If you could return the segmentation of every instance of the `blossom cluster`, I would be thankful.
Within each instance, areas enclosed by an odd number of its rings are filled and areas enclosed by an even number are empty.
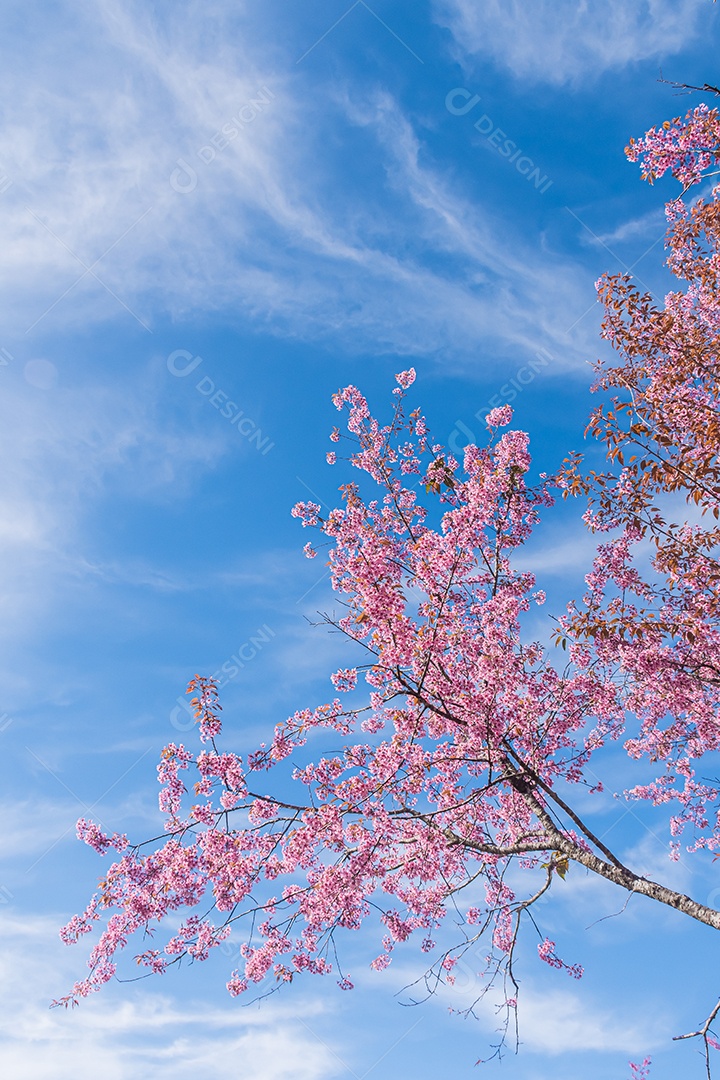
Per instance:
[[[639,140],[631,139],[625,152],[629,160],[641,162],[643,178],[653,182],[669,170],[685,188],[700,182],[708,169],[720,163],[720,114],[717,108],[711,109],[703,103],[687,113],[684,118],[678,117],[650,130]]]
[[[551,845],[543,827],[510,781],[519,754],[545,783],[580,773],[573,734],[583,725],[582,701],[589,703],[599,689],[586,674],[577,682],[560,680],[537,644],[521,644],[521,620],[537,596],[534,575],[512,569],[511,555],[529,536],[542,508],[553,504],[547,482],[529,486],[528,434],[510,430],[485,447],[468,447],[462,464],[431,439],[426,419],[416,410],[405,416],[404,393],[415,379],[413,370],[399,373],[393,418],[385,426],[372,417],[365,397],[352,385],[337,392],[335,404],[347,412],[347,437],[356,444],[349,463],[378,483],[381,497],[365,501],[354,483],[342,486],[343,505],[322,516],[318,503],[300,502],[292,512],[328,543],[332,585],[345,607],[337,625],[363,652],[368,701],[353,708],[336,699],[295,713],[277,727],[271,741],[243,757],[218,749],[220,705],[214,683],[197,675],[190,683],[202,752],[172,743],[165,748],[157,771],[169,839],[155,850],[130,849],[107,871],[101,891],[85,914],[67,925],[67,941],[87,932],[105,910],[113,912],[91,957],[91,976],[73,990],[80,997],[112,976],[116,954],[137,930],[150,930],[176,911],[206,902],[231,920],[240,903],[257,912],[254,935],[242,946],[243,966],[230,975],[228,989],[237,995],[269,978],[289,982],[294,974],[333,972],[333,934],[359,928],[370,914],[369,897],[384,894],[382,950],[372,963],[378,970],[388,965],[393,950],[418,932],[429,949],[455,890],[474,872],[484,876],[495,947],[501,956],[511,953],[518,899],[503,880],[503,868],[519,843],[531,869]],[[183,954],[204,960],[232,926],[190,915],[162,948],[145,949],[136,960],[158,974]],[[258,779],[292,758],[299,797],[289,802],[258,790]],[[330,731],[348,740],[332,754],[302,764],[297,757],[314,731]],[[359,690],[359,667],[343,667],[331,676],[340,695]],[[110,843],[85,822],[82,833],[102,854]],[[490,419],[493,427],[509,424],[512,410],[500,409]],[[452,980],[453,957],[447,955],[441,970]],[[426,499],[406,480],[419,476]],[[347,988],[352,980],[339,971],[338,982]]]

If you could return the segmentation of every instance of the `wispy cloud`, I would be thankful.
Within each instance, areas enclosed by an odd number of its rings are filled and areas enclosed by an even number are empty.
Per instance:
[[[578,366],[589,343],[584,326],[570,333],[593,295],[578,279],[577,268],[568,260],[545,249],[541,254],[509,221],[498,221],[461,191],[437,163],[431,163],[419,133],[387,94],[380,94],[362,103],[346,101],[347,114],[354,123],[370,127],[385,157],[390,186],[412,210],[409,230],[406,225],[403,247],[453,255],[456,266],[451,281],[417,274],[412,283],[422,307],[432,303],[429,285],[441,297],[447,313],[445,332],[457,339],[461,335],[468,352],[479,342],[501,344],[526,354],[544,346],[558,353],[557,370]]]
[[[631,1053],[647,1050],[650,1045],[661,1043],[668,1026],[656,1015],[642,1014],[641,1009],[632,1021],[590,1000],[587,995],[569,991],[546,989],[540,991],[525,987],[522,996],[522,1021],[521,1036],[523,1043],[528,1049],[555,1056],[573,1050],[602,1052],[621,1051]]]
[[[57,583],[94,575],[82,538],[84,517],[93,499],[103,492],[110,480],[117,491],[125,487],[135,495],[172,488],[177,495],[199,471],[213,464],[227,450],[219,436],[193,433],[168,420],[160,425],[155,414],[157,390],[141,375],[129,386],[119,377],[102,385],[95,379],[68,381],[50,391],[28,383],[18,366],[5,369],[0,407],[0,455],[13,465],[0,475],[0,608],[4,630],[17,640],[48,605]]]
[[[8,323],[17,333],[119,318],[149,333],[163,313],[182,318],[197,310],[239,312],[271,331],[341,343],[346,348],[470,359],[484,341],[491,356],[499,343],[518,351],[546,344],[568,354],[567,365],[578,359],[584,342],[566,333],[593,298],[568,263],[545,252],[541,258],[519,235],[508,244],[509,223],[494,220],[443,177],[443,166],[420,165],[421,138],[389,95],[370,96],[350,109],[340,90],[326,95],[310,129],[302,106],[303,72],[283,73],[246,26],[241,40],[234,24],[244,13],[221,13],[211,49],[199,32],[208,15],[190,6],[162,28],[144,9],[107,0],[87,17],[96,45],[90,52],[67,35],[62,52],[43,38],[38,49],[46,71],[40,85],[34,64],[16,63],[11,114],[7,104],[0,144],[0,163],[14,181],[0,201],[6,235],[0,267],[0,281],[9,300]],[[379,213],[369,213],[367,195],[338,197],[345,162],[328,155],[318,169],[320,144],[361,125],[369,129],[377,148],[374,182],[395,196]],[[440,269],[440,253],[459,257],[465,266]],[[85,84],[95,87],[91,96],[78,91]]]
[[[638,238],[661,242],[664,236],[667,225],[663,208],[658,208],[640,216],[621,223],[609,232],[598,234],[595,241],[610,247],[614,245]],[[656,257],[662,258],[662,246]]]
[[[639,0],[631,5],[619,0],[610,0],[600,5],[570,0],[540,0],[530,5],[518,0],[485,0],[481,5],[469,0],[434,0],[437,21],[451,29],[457,56],[470,63],[481,57],[489,57],[499,66],[507,68],[518,79],[557,85],[584,83],[608,71],[641,61],[675,54],[693,40],[703,25],[708,26],[713,14],[702,0]]]
[[[661,1043],[668,1029],[667,1019],[639,1006],[631,1020],[618,1008],[596,998],[584,986],[580,992],[549,986],[540,971],[540,978],[524,976],[519,1000],[519,1033],[524,1051],[558,1058],[579,1051],[634,1053]],[[461,1010],[472,1008],[486,1036],[496,1033],[499,1025],[497,1001],[502,999],[501,993],[488,992],[486,996],[480,996],[486,986],[477,971],[483,967],[483,956],[468,955],[455,967],[456,981],[453,987],[440,983],[428,999],[435,1008]],[[399,987],[413,985],[418,977],[418,968],[408,964],[392,966],[392,982]],[[370,987],[389,977],[367,972],[355,977],[357,982]],[[424,1000],[424,982],[415,985],[415,997]],[[414,996],[406,992],[399,995],[406,1001]]]
[[[77,977],[80,960],[77,950],[65,952],[57,937],[57,925],[48,917],[6,915],[0,922],[0,1033],[0,1072],[17,1080],[91,1080],[98,1075],[98,1062],[102,1062],[102,1076],[115,1080],[131,1075],[152,1076],[162,1080],[190,1080],[200,1075],[211,1080],[232,1075],[252,1076],[258,1080],[324,1080],[337,1074],[337,1056],[313,1032],[323,1011],[312,1001],[297,1002],[295,1010],[268,1002],[263,1009],[251,1013],[232,1004],[217,1007],[200,1000],[178,1004],[169,992],[136,991],[117,1003],[111,993],[89,1001],[72,1013],[48,1010],[48,1000],[54,991],[61,993]]]

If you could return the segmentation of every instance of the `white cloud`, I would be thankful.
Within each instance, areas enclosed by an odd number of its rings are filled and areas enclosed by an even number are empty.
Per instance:
[[[697,878],[694,882],[692,859],[683,850],[678,860],[671,860],[669,853],[669,844],[670,836],[664,822],[657,821],[654,829],[646,825],[647,833],[622,857],[626,865],[631,866],[634,872],[650,880],[658,882],[678,892],[692,895],[693,885],[697,885]],[[670,914],[670,918],[675,919],[676,913],[657,904],[660,910]],[[629,806],[634,810],[638,804],[630,802]]]
[[[161,391],[141,375],[130,386],[122,380],[69,384],[50,391],[20,381],[18,372],[5,367],[3,393],[0,402],[0,455],[13,466],[0,473],[0,611],[3,633],[17,641],[46,608],[59,582],[77,579],[93,573],[83,550],[83,517],[92,498],[102,492],[110,477],[119,490],[125,485],[136,495],[172,487],[175,494],[196,475],[197,469],[212,465],[227,449],[220,432],[206,436],[157,422],[155,405]]]
[[[447,312],[446,332],[467,341],[503,343],[514,347],[521,354],[534,356],[542,345],[559,354],[555,361],[555,372],[586,362],[583,350],[591,344],[584,325],[572,334],[573,326],[594,296],[589,279],[584,286],[574,266],[551,252],[526,243],[507,220],[499,224],[466,197],[439,170],[422,160],[427,157],[419,136],[391,98],[383,93],[363,104],[346,102],[347,115],[356,123],[372,126],[386,159],[390,184],[413,209],[413,228],[409,230],[427,250],[451,253],[460,263],[459,282],[443,282],[418,274],[412,285],[422,306],[432,305],[432,292],[442,298]]]
[[[593,1001],[586,995],[564,990],[531,990],[524,985],[521,1002],[521,1039],[524,1047],[537,1052],[555,1055],[574,1050],[610,1052],[616,1050],[631,1053],[646,1052],[648,1048],[659,1043],[668,1027],[658,1016],[643,1015],[640,1007],[631,1023],[617,1010],[610,1010]]]
[[[21,857],[25,862],[50,850],[59,842],[77,842],[75,835],[75,823],[85,812],[81,803],[69,796],[61,800],[52,800],[39,797],[31,802],[14,800],[0,803],[0,811],[6,824],[0,836],[0,859],[5,860]]]
[[[623,222],[611,231],[597,236],[594,240],[610,248],[615,245],[637,237],[645,238],[651,241],[654,249],[657,244],[661,244],[659,252],[663,252],[661,243],[665,235],[667,224],[663,208],[656,208],[636,218]]]
[[[521,1050],[557,1057],[577,1051],[611,1052],[618,1051],[629,1053],[645,1052],[662,1043],[669,1026],[668,1018],[639,1005],[629,1022],[626,1012],[615,1004],[600,1000],[581,985],[579,991],[549,987],[546,980],[532,979],[524,976],[518,1001],[519,1031]],[[453,968],[457,980],[453,986],[431,983],[433,991],[429,996],[423,980],[416,983],[419,970],[408,965],[395,965],[391,968],[393,985],[406,989],[400,995],[403,1002],[427,1000],[435,1007],[463,1012],[471,1007],[487,1036],[499,1032],[504,1013],[498,1012],[497,1003],[502,1000],[502,993],[491,991],[481,997],[485,984],[478,971],[483,965],[484,952],[480,946],[475,957],[470,953]],[[363,972],[355,981],[367,987],[377,986],[389,976]],[[568,981],[567,975],[554,973],[559,978]]]
[[[638,0],[629,4],[622,0],[607,0],[602,4],[569,0],[536,0],[531,4],[518,0],[484,0],[480,5],[473,0],[435,0],[436,19],[451,29],[456,53],[464,59],[486,57],[509,70],[517,79],[558,85],[586,82],[607,71],[619,69],[639,61],[674,55],[694,39],[703,26],[708,27],[713,13],[703,0]]]
[[[540,588],[544,576],[559,577],[565,580],[574,575],[581,575],[580,582],[585,573],[589,573],[599,544],[606,538],[599,534],[593,535],[581,521],[572,524],[568,523],[562,531],[558,529],[539,528],[537,535],[521,548],[513,559],[513,565],[517,570],[534,572]]]
[[[223,157],[204,168],[195,154],[223,124],[232,120],[266,85],[266,73],[237,48],[237,29],[231,36],[227,15],[215,23],[217,34],[200,44],[198,15],[205,29],[210,13],[189,8],[172,13],[172,26],[163,34],[146,12],[133,18],[130,7],[109,1],[84,11],[75,37],[66,30],[63,50],[59,48],[52,25],[36,42],[37,71],[31,60],[15,70],[15,107],[6,117],[0,147],[0,160],[13,182],[1,205],[13,223],[0,272],[6,284],[36,285],[34,304],[27,299],[23,313],[30,323],[84,272],[82,263],[89,265],[115,244],[94,271],[145,323],[151,304],[138,304],[138,293],[152,286],[161,265],[166,289],[180,305],[201,285],[218,257],[218,233],[200,242],[205,223],[197,213],[229,188],[256,210],[266,197],[273,201],[272,165],[267,160],[267,146],[283,108],[280,78],[275,74],[272,91],[278,98],[274,117],[270,104],[242,128]],[[76,319],[91,303],[100,317],[122,313],[122,306],[88,275],[54,314],[68,313],[72,300]],[[172,188],[170,182],[178,157],[190,158],[198,166],[198,191],[183,195]],[[82,44],[83,38],[94,41],[92,50]],[[233,4],[233,18],[242,13]]]
[[[168,993],[123,990],[122,1000],[113,1000],[112,989],[85,1001],[76,1011],[48,1010],[49,999],[71,984],[83,962],[77,950],[67,950],[57,939],[58,924],[48,917],[6,915],[0,922],[0,1074],[20,1080],[95,1080],[100,1070],[106,1080],[121,1080],[130,1075],[151,1076],[159,1080],[187,1080],[253,1076],[254,1080],[322,1080],[338,1074],[338,1057],[313,1030],[323,1026],[321,1008],[309,1000],[293,1009],[267,1001],[258,1011],[243,1010],[232,1002],[218,1007],[201,1000],[178,1002]]]
[[[14,183],[0,198],[5,239],[0,264],[0,283],[8,300],[7,328],[48,330],[58,325],[82,325],[119,317],[151,328],[161,313],[183,318],[197,310],[235,312],[295,337],[342,341],[347,348],[477,359],[479,348],[494,358],[496,342],[535,352],[542,343],[580,356],[590,343],[564,335],[593,299],[591,281],[584,287],[568,265],[527,245],[520,234],[509,240],[509,222],[499,223],[456,192],[435,169],[420,166],[418,137],[390,98],[371,99],[352,116],[340,92],[324,94],[323,107],[308,125],[302,72],[282,73],[240,11],[216,10],[211,34],[207,10],[188,5],[162,30],[143,7],[106,1],[95,9],[84,9],[76,33],[93,39],[93,49],[79,48],[77,38],[65,31],[61,50],[49,21],[32,57],[14,65],[12,97],[0,95],[0,164]],[[372,207],[367,193],[337,195],[345,182],[346,161],[326,155],[322,174],[316,165],[321,146],[349,121],[368,124],[380,143],[373,180],[385,186],[387,170],[399,202]],[[227,122],[240,132],[206,164],[197,154]],[[181,157],[195,174],[186,193],[174,189],[170,181]],[[451,252],[465,267],[444,271],[434,255]]]

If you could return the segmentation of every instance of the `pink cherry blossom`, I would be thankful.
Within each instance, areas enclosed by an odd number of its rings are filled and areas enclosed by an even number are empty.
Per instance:
[[[414,368],[410,368],[397,374],[395,377],[398,384],[401,388],[406,390],[412,385],[416,378],[416,372]]]
[[[500,427],[508,425],[512,421],[513,413],[512,406],[506,405],[494,408],[490,412],[486,417],[486,423],[491,427]]]

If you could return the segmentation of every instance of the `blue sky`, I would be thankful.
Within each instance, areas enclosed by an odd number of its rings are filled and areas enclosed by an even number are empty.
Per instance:
[[[305,539],[289,508],[312,492],[332,506],[344,476],[325,465],[335,389],[352,381],[384,410],[396,371],[415,365],[414,401],[424,407],[437,439],[456,447],[484,434],[477,416],[510,399],[541,470],[579,446],[590,403],[590,363],[603,354],[593,283],[602,272],[629,269],[659,297],[670,280],[662,265],[663,201],[677,193],[672,181],[649,188],[622,155],[627,140],[689,105],[657,78],[717,82],[718,11],[709,0],[555,1],[473,0],[265,3],[30,2],[0,12],[0,274],[5,307],[0,325],[2,660],[3,837],[0,841],[0,1071],[23,1080],[128,1076],[325,1080],[406,1076],[498,1076],[511,1080],[624,1079],[628,1057],[652,1053],[656,1080],[671,1080],[701,1066],[694,1047],[669,1038],[698,1024],[715,1001],[708,932],[638,900],[616,919],[624,897],[574,870],[541,912],[564,957],[587,968],[581,984],[536,963],[530,938],[523,973],[522,1054],[475,1070],[493,1038],[494,1018],[453,1018],[478,985],[471,957],[454,993],[405,1009],[394,995],[422,969],[410,948],[382,977],[366,969],[374,949],[361,934],[344,942],[357,990],[343,994],[331,979],[301,982],[257,1008],[241,1008],[224,991],[236,945],[194,969],[107,990],[68,1015],[46,1009],[84,971],[84,952],[61,946],[56,929],[85,904],[103,864],[73,837],[80,814],[139,839],[157,830],[155,765],[161,745],[188,733],[187,714],[178,703],[190,675],[248,658],[223,690],[227,743],[244,753],[288,713],[326,698],[329,674],[349,658],[344,645],[307,622],[332,602],[323,567],[302,558]],[[548,616],[580,592],[593,547],[575,504],[550,511],[523,555],[550,597],[533,630],[548,639]],[[720,886],[712,867],[668,862],[661,821],[607,798],[595,818],[632,864],[716,905]],[[632,782],[626,761],[613,761],[618,790]]]

